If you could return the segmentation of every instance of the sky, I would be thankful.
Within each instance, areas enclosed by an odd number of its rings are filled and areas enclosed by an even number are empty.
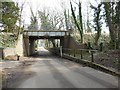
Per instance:
[[[69,4],[70,0],[14,0],[12,1],[20,3],[19,4],[20,7],[21,5],[21,4],[25,3],[24,6],[23,12],[22,15],[23,21],[25,25],[29,25],[30,23],[31,12],[30,11],[30,7],[31,5],[33,12],[34,10],[34,14],[38,13],[37,12],[37,10],[42,10],[46,8],[48,9],[48,8],[52,10],[54,10],[58,12],[63,13],[63,9],[65,8],[69,8],[70,7]],[[89,2],[95,6],[97,5],[95,1],[96,0],[81,0],[82,4],[82,10],[83,16],[83,20],[86,20],[87,16],[86,18],[87,8],[88,2]],[[77,2],[79,1],[77,0],[72,0],[70,1],[74,1],[73,4],[73,8],[76,4],[74,2],[78,1]],[[90,8],[89,11],[88,11],[90,15],[94,14],[93,13]],[[107,29],[105,25],[104,25],[103,29],[105,30]],[[91,16],[90,18],[90,20],[92,20]],[[98,2],[101,0],[97,0]],[[107,32],[108,34],[108,31]]]

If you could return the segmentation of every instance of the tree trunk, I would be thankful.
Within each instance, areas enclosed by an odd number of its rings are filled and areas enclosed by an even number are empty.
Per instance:
[[[81,43],[83,43],[83,27],[82,18],[81,7],[81,3],[79,1],[79,18],[80,22],[81,34]]]
[[[83,43],[83,29],[82,20],[81,7],[81,3],[79,1],[79,15],[80,25],[77,21],[77,17],[76,19],[75,13],[73,9],[72,3],[70,1],[71,10],[72,14],[76,27],[77,27],[80,34],[81,39],[81,43]]]
[[[97,31],[96,35],[95,36],[95,45],[97,46],[98,45],[98,41],[101,34],[101,31]]]
[[[120,0],[118,3],[117,1],[116,12],[116,17],[117,29],[118,37],[117,42],[116,46],[117,44],[117,49],[120,49]]]
[[[114,16],[111,16],[111,10],[112,12],[111,7],[110,1],[109,3],[106,3],[105,1],[104,6],[104,7],[106,15],[106,19],[108,26],[110,34],[110,38],[111,38],[110,44],[112,49],[115,49],[116,43],[116,35],[114,26],[113,22],[112,18],[113,19],[112,17]]]
[[[56,47],[55,40],[53,39],[49,41],[51,41],[53,45],[53,47]]]

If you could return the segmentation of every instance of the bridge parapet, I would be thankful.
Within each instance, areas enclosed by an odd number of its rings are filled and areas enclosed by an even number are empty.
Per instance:
[[[48,31],[42,30],[36,30],[38,31],[34,30],[25,30],[24,33],[24,35],[31,36],[65,36],[69,35],[69,32],[67,31],[52,31],[48,30],[50,31],[46,30]]]

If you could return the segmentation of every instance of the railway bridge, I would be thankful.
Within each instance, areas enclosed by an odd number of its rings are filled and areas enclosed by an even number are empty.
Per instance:
[[[18,39],[18,41],[16,45],[16,53],[21,56],[27,56],[31,55],[35,53],[35,41],[39,39],[45,39],[52,40],[59,39],[60,43],[59,43],[60,45],[58,46],[62,46],[64,48],[69,48],[70,42],[70,32],[63,30],[60,31],[56,30],[57,31],[53,30],[49,31],[51,30],[24,30],[23,34],[20,35]]]

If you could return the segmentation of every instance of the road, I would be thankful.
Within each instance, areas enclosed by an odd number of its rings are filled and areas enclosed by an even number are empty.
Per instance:
[[[25,80],[21,83],[19,85],[17,88],[117,88],[118,86],[118,81],[117,77],[115,77],[111,75],[104,73],[100,71],[98,71],[89,67],[85,67],[81,65],[71,61],[65,59],[59,58],[55,56],[50,55],[50,53],[46,50],[44,48],[40,48],[41,51],[40,52],[39,57],[34,57],[37,58],[37,62],[29,67],[30,70],[34,72],[34,75],[31,77]]]

